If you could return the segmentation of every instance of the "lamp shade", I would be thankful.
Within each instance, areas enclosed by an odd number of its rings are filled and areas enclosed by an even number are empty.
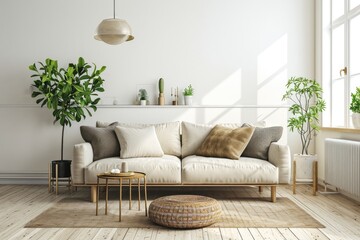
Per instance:
[[[120,44],[126,41],[130,41],[134,39],[133,34],[132,36],[132,31],[129,25],[125,20],[115,18],[111,18],[109,19],[105,19],[98,25],[94,38],[97,40],[102,41],[108,44],[115,45]]]

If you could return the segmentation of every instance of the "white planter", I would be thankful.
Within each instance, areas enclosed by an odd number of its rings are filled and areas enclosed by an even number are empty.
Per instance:
[[[360,114],[358,113],[353,113],[352,116],[352,120],[354,128],[360,128]]]
[[[313,174],[312,170],[313,162],[317,160],[317,155],[310,155],[294,154],[294,161],[296,161],[296,181],[299,182],[312,182],[313,178]]]
[[[193,97],[194,96],[184,96],[185,104],[186,105],[192,105]]]
[[[140,100],[140,105],[144,105],[143,106],[147,104],[147,100]]]

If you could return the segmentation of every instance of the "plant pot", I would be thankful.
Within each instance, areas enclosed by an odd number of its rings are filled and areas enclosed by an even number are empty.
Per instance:
[[[352,120],[354,128],[360,128],[360,113],[353,113],[352,116]]]
[[[52,174],[52,177],[55,178],[56,176],[56,163],[58,166],[58,178],[69,178],[71,175],[71,160],[53,160],[51,165],[52,171],[51,169]]]
[[[194,96],[184,96],[185,104],[186,105],[192,105],[193,97]]]
[[[313,180],[313,174],[312,170],[313,162],[317,160],[317,155],[310,155],[294,154],[294,161],[296,161],[296,181],[299,182],[312,182]]]
[[[159,93],[158,104],[161,105],[165,105],[165,100],[164,93]]]
[[[147,102],[146,100],[140,100],[140,105],[144,106],[148,103]]]

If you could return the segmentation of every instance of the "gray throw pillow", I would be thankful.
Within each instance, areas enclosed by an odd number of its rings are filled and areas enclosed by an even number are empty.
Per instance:
[[[276,142],[281,138],[283,130],[283,127],[279,126],[276,126],[272,127],[265,127],[267,128],[256,127],[254,132],[247,146],[241,156],[244,157],[249,157],[261,159],[266,160],[268,159],[268,152],[270,145],[272,142]],[[248,127],[252,125],[246,123],[241,126],[244,127]]]
[[[93,151],[93,160],[97,160],[110,157],[120,157],[120,146],[115,131],[115,127],[119,123],[115,122],[104,128],[99,128],[88,126],[81,126],[80,129],[82,137],[84,141],[88,142],[92,145]]]

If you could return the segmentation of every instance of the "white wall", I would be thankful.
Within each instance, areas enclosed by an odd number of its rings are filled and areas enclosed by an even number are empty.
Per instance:
[[[67,130],[66,157],[71,158],[72,144],[81,140],[78,127],[83,124],[90,125],[97,119],[132,121],[140,122],[147,121],[158,122],[176,120],[191,120],[199,122],[236,121],[255,121],[264,119],[273,125],[282,125],[286,128],[287,110],[275,107],[280,105],[285,83],[290,76],[314,77],[314,21],[314,1],[310,0],[182,0],[154,0],[150,1],[117,0],[117,17],[128,20],[136,40],[117,46],[110,46],[92,39],[95,29],[102,19],[112,16],[112,0],[1,0],[0,5],[0,25],[1,29],[0,48],[1,69],[0,74],[0,157],[1,163],[0,174],[35,173],[46,173],[48,160],[59,158],[60,127],[52,125],[51,113],[45,109],[25,106],[34,103],[29,94],[30,72],[27,68],[32,63],[49,57],[59,60],[61,65],[77,60],[82,55],[86,61],[108,66],[104,75],[106,92],[102,95],[104,103],[111,103],[115,97],[121,104],[131,104],[135,99],[139,85],[152,85],[155,99],[158,78],[164,77],[168,102],[170,87],[177,86],[181,89],[191,83],[196,91],[195,104],[256,105],[269,106],[273,108],[212,109],[154,109],[102,108],[91,118]],[[299,148],[297,135],[285,133],[284,138],[296,153]]]

